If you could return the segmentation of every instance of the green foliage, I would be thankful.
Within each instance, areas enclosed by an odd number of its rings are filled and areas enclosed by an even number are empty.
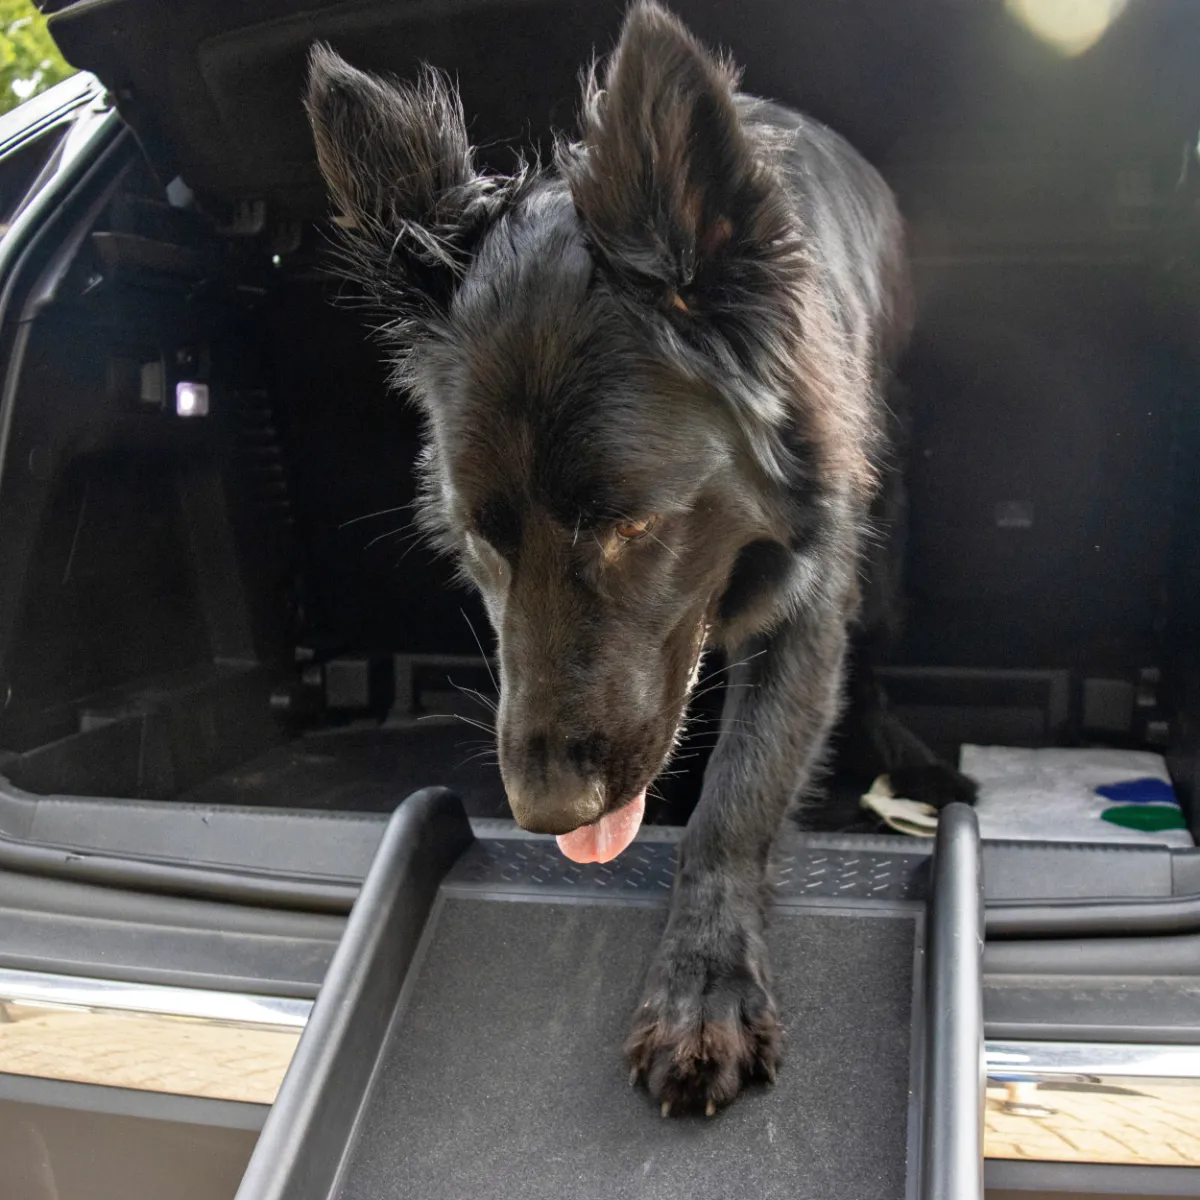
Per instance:
[[[47,29],[45,19],[30,0],[0,0],[0,113],[7,112],[24,101],[75,73],[75,69],[62,58]]]

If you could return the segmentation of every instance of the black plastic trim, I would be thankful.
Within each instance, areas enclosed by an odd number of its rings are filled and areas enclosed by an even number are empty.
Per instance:
[[[291,877],[186,866],[21,843],[0,834],[0,869],[115,887],[227,902],[335,914],[348,914],[359,891],[358,883],[323,882]]]
[[[925,1119],[922,1152],[922,1200],[983,1200],[982,1106],[984,1097],[982,983],[983,924],[981,847],[975,811],[963,804],[952,804],[941,812],[934,856],[928,932],[926,1010],[927,1057],[924,1104]]]
[[[985,971],[990,975],[1096,975],[1112,977],[1133,976],[1195,976],[1200,973],[1200,934],[1180,934],[1170,937],[1145,937],[1141,936],[1013,940],[993,940],[986,946]]]
[[[194,1124],[212,1127],[254,1131],[261,1129],[267,1117],[269,1106],[243,1102],[181,1095],[0,1073],[0,1100],[111,1115]]]
[[[1114,899],[1109,901],[1087,902],[1057,900],[1034,903],[1003,901],[989,903],[986,914],[986,931],[989,938],[1027,938],[1073,936],[1134,936],[1150,934],[1175,934],[1200,932],[1200,896]]]
[[[985,1179],[989,1191],[1061,1194],[1074,1200],[1085,1200],[1093,1196],[1126,1196],[1140,1199],[1200,1196],[1200,1169],[1173,1167],[1151,1167],[1104,1164],[1074,1164],[990,1159],[985,1166]]]
[[[104,116],[92,135],[92,144],[87,155],[81,150],[78,156],[65,164],[17,217],[0,245],[0,324],[6,324],[17,282],[31,255],[56,220],[76,196],[99,174],[124,142],[133,143],[118,115],[111,111]]]
[[[369,1028],[366,1013],[385,1023],[392,1013],[388,998],[394,996],[407,972],[443,877],[475,838],[461,802],[446,789],[425,789],[406,798],[389,823],[370,872],[321,990],[338,1002],[315,1006],[237,1195],[238,1200],[282,1200],[288,1180],[303,1179],[314,1196],[333,1182],[322,1175],[338,1163],[356,1113],[333,1109],[340,1097],[326,1085],[335,1069],[343,1075],[371,1071],[375,1059],[369,1048],[377,1042],[382,1030]]]
[[[0,869],[124,888],[237,903],[344,915],[350,911],[360,885],[357,880],[321,880],[233,868],[203,867],[25,842],[0,833]],[[988,939],[1046,939],[1066,937],[1144,937],[1200,933],[1200,895],[1094,901],[1050,900],[1033,903],[1021,901],[991,901],[984,911]]]
[[[115,849],[90,850],[84,847],[33,841],[0,830],[0,869],[92,884],[242,904],[344,915],[350,911],[369,861],[356,855],[346,872],[332,872],[322,877],[254,866],[194,865],[177,860],[127,854]],[[1149,938],[1164,935],[1200,934],[1200,894],[1192,895],[1129,896],[1106,899],[990,900],[985,909],[986,935],[996,945],[1007,939],[1102,938]],[[922,858],[930,852],[927,847],[900,839],[822,837],[822,845],[867,850],[878,849]],[[25,804],[62,800],[84,805],[88,797],[41,797],[22,792],[0,776],[0,799]],[[271,809],[270,817],[326,821],[338,817],[360,819],[363,814],[301,814]],[[665,828],[647,830],[647,840],[675,841],[680,830]],[[97,808],[105,805],[127,811],[130,804],[96,797]],[[494,836],[520,836],[508,822]],[[983,843],[984,861],[993,861],[993,844]],[[151,806],[170,810],[170,803]]]
[[[346,924],[341,916],[226,904],[96,886],[0,871],[0,967],[147,984],[271,995],[311,1000],[316,996]]]

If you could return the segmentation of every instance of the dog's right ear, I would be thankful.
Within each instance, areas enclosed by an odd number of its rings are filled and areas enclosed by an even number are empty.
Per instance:
[[[334,219],[344,232],[354,272],[379,296],[418,307],[444,308],[491,217],[498,192],[493,181],[475,171],[459,96],[446,77],[430,69],[412,86],[381,78],[354,68],[327,46],[318,43],[311,51],[305,106],[312,126],[320,168],[339,211]]]
[[[601,77],[594,70],[585,80],[581,143],[559,146],[559,161],[583,223],[608,262],[644,278],[660,280],[682,298],[683,290],[702,283],[721,259],[778,241],[777,214],[769,209],[774,192],[740,117],[736,97],[737,74],[730,63],[709,53],[674,16],[651,0],[637,0],[629,10],[617,47]]]

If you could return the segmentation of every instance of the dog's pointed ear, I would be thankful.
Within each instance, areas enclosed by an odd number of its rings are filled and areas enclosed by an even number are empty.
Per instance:
[[[492,181],[476,172],[457,91],[443,75],[428,69],[413,86],[370,75],[349,65],[329,47],[318,43],[311,51],[305,104],[313,131],[319,165],[338,211],[333,220],[343,229],[355,264],[367,276],[378,273],[408,288],[414,300],[424,297],[441,306],[447,301],[487,222],[496,190]],[[363,280],[385,292],[392,290],[381,277]]]
[[[750,221],[763,187],[762,170],[734,103],[738,76],[730,64],[713,56],[670,14],[654,3],[640,2],[629,12],[617,47],[600,80],[594,69],[585,83],[581,144],[563,149],[559,160],[581,218],[602,253],[617,266],[676,288],[689,286],[709,261],[725,252]]]

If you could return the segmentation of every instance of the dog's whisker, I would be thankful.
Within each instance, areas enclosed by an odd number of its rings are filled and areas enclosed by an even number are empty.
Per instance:
[[[745,665],[769,652],[765,648],[734,662],[726,665],[713,672],[708,678],[710,680]]]
[[[492,750],[496,749],[496,739],[492,738],[480,738],[467,742],[456,742],[455,745],[457,750]]]
[[[738,667],[743,666],[769,652],[764,649],[719,669],[706,678],[706,686],[697,691],[685,693],[683,697],[674,703],[689,705],[697,699],[723,687],[727,689],[752,689],[757,687],[757,683],[749,682],[745,683],[711,682],[724,674]],[[655,716],[660,716],[670,711],[676,705],[668,702]]]
[[[465,752],[458,765],[466,765],[476,761],[490,762],[494,762],[498,764],[498,757],[495,750],[491,748],[481,748],[471,751]]]
[[[400,536],[400,540],[415,541],[421,538],[425,531],[419,528],[414,529],[402,525],[386,531],[375,536],[365,543],[363,547],[364,550],[387,538]]]
[[[757,742],[765,747],[771,745],[762,735],[750,729],[730,728],[725,728],[718,730],[703,731],[687,739],[686,743],[689,749],[699,751],[712,748],[719,744],[724,739],[743,739]],[[696,740],[705,737],[713,739],[707,743]]]
[[[685,727],[694,723],[710,725],[723,723],[740,725],[750,728],[755,728],[754,724],[742,718],[730,717],[720,714],[709,715],[697,713],[690,715],[684,723]]]
[[[488,758],[485,752],[476,752],[462,758],[456,763],[452,769],[456,771],[475,765],[498,765],[498,759],[494,758]]]
[[[344,529],[350,526],[386,515],[411,509],[420,501],[413,501],[379,510],[350,519],[339,524],[338,529]]]
[[[402,534],[405,530],[405,526],[399,526],[377,535],[365,543],[363,547],[364,550],[387,538]]]
[[[704,688],[697,692],[684,696],[679,703],[689,705],[697,699],[723,687],[727,689],[753,689],[758,685],[749,683],[743,684],[719,683]],[[705,719],[702,714],[694,714],[688,713],[683,719],[683,725],[694,719]],[[655,714],[654,719],[671,711],[673,704],[667,704]]]
[[[481,751],[477,751],[462,759],[457,765],[457,769],[478,763],[491,765],[492,764],[498,765],[499,760],[495,752]]]
[[[665,804],[670,803],[666,796],[664,796],[660,790],[656,788],[653,782],[648,784],[646,790],[648,796]]]
[[[470,630],[483,659],[493,685],[498,695],[501,689],[497,679],[492,669],[490,661],[484,650],[482,643],[469,617],[463,609],[459,609]]]
[[[411,554],[413,550],[425,543],[422,536],[424,532],[423,530],[417,530],[409,540],[409,544],[393,565],[392,569],[395,570]]]
[[[487,733],[494,734],[494,727],[457,713],[450,714],[435,713],[422,716],[417,718],[418,722],[433,719],[444,719],[447,717],[461,721],[478,729]]]
[[[689,702],[693,701],[720,689],[733,690],[754,690],[759,685],[751,683],[731,683],[723,681],[704,688],[688,697]]]
[[[486,708],[494,715],[498,715],[498,702],[493,700],[486,696],[478,690],[460,685],[449,679],[447,681],[457,690],[463,694],[475,700]]]

